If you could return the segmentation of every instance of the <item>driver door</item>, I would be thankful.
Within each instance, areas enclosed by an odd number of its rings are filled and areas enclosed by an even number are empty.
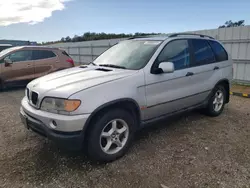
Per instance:
[[[32,51],[30,50],[19,50],[21,51],[16,51],[10,54],[4,58],[4,61],[1,66],[2,66],[2,72],[1,74],[5,82],[10,83],[14,82],[18,82],[26,80],[32,80],[34,77],[34,63],[32,59]]]
[[[147,108],[144,115],[144,120],[148,120],[152,119],[172,113],[186,108],[195,104],[195,99],[193,96],[196,91],[189,90],[191,85],[192,85],[190,77],[192,77],[192,68],[190,68],[190,64],[191,58],[190,54],[189,41],[184,39],[175,40],[168,42],[157,58],[152,68],[158,68],[159,64],[163,62],[173,62],[175,69],[175,71],[171,73],[150,73],[145,75],[146,85],[146,92]]]

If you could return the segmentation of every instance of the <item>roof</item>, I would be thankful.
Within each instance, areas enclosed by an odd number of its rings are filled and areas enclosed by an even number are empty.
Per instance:
[[[17,46],[21,48],[19,49],[24,48],[33,48],[36,49],[34,48],[41,49],[51,49],[49,50],[54,49],[60,49],[56,47],[46,46],[38,46],[29,45],[25,46]]]
[[[22,49],[18,46],[16,47],[11,47],[4,50],[0,52],[0,57],[1,57],[9,53],[9,52],[13,52],[11,51]]]
[[[8,53],[16,50],[20,50],[24,48],[29,48],[34,49],[38,48],[37,49],[51,50],[55,49],[53,50],[61,50],[58,48],[53,47],[37,46],[13,46],[15,47],[11,47],[4,50],[0,52],[0,56],[6,55]]]

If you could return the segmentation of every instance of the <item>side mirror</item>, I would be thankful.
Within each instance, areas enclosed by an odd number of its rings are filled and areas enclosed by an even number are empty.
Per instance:
[[[159,69],[161,69],[163,73],[170,73],[174,72],[174,64],[171,62],[161,62],[159,65]]]
[[[8,58],[5,58],[4,61],[6,67],[11,65],[12,64],[14,63]]]

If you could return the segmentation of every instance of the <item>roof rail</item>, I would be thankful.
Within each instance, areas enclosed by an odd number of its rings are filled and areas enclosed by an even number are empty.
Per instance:
[[[146,35],[144,36],[135,36],[127,38],[127,40],[130,40],[140,38],[150,38],[152,36]]]
[[[154,35],[150,35],[138,36],[130,37],[126,40],[129,40],[139,38],[147,38],[160,37],[164,37],[162,36],[167,37],[169,36],[166,34],[152,34]]]
[[[176,37],[180,35],[190,35],[199,36],[203,38],[207,37],[211,39],[215,39],[213,37],[206,35],[199,34],[189,33],[174,33],[176,34],[172,34],[167,37]]]

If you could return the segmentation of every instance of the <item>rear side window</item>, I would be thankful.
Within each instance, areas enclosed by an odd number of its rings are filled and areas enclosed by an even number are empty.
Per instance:
[[[44,59],[56,57],[56,54],[54,52],[47,50],[34,50],[33,53],[33,59],[35,60]]]
[[[193,50],[194,54],[194,62],[195,66],[204,65],[216,62],[214,54],[210,46],[206,40],[194,39],[192,39]]]
[[[172,41],[167,44],[159,55],[157,59],[157,63],[159,66],[159,63],[164,62],[171,62],[174,64],[175,70],[178,70],[183,69],[189,67],[190,59],[189,48],[188,41],[186,40],[175,40],[173,41]]]
[[[222,45],[215,41],[209,41],[210,46],[212,47],[213,51],[215,54],[217,62],[224,61],[228,60],[228,55],[224,48],[223,49]]]

